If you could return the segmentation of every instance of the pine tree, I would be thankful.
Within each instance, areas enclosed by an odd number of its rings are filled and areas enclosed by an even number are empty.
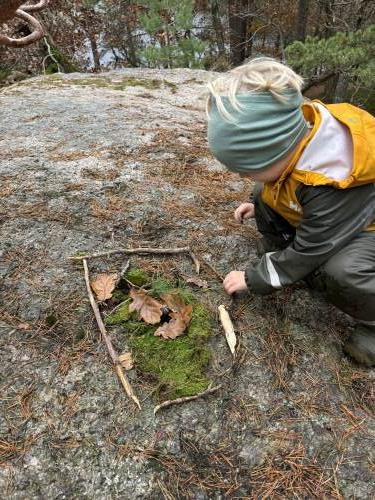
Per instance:
[[[140,16],[140,20],[141,24],[151,39],[151,43],[145,46],[139,53],[141,61],[143,59],[149,67],[164,67],[168,68],[179,67],[183,67],[198,68],[202,67],[202,60],[206,45],[203,41],[198,39],[192,32],[194,15],[193,8],[194,4],[193,0],[145,0],[141,3],[145,8],[145,13]]]
[[[362,104],[366,102],[369,109],[375,106],[368,101],[374,99],[375,79],[375,24],[365,29],[346,33],[340,32],[326,39],[321,39],[314,37],[307,37],[304,43],[298,40],[286,48],[287,61],[295,70],[299,72],[310,82],[308,86],[325,81],[332,76],[339,83],[337,95],[335,87],[332,92],[332,96],[336,94],[336,100],[348,100]]]

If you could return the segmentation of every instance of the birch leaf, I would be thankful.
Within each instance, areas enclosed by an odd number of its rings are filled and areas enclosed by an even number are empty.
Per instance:
[[[149,324],[155,324],[160,322],[162,311],[163,304],[159,302],[155,299],[150,296],[143,290],[137,290],[132,288],[129,293],[133,301],[129,306],[129,312],[137,311],[139,315],[140,319],[144,321]]]
[[[165,339],[174,339],[179,336],[183,334],[188,326],[191,320],[193,308],[192,305],[186,305],[180,310],[176,312],[170,312],[171,319],[169,322],[162,325],[155,331],[154,335],[163,337]]]
[[[95,292],[98,301],[104,301],[110,299],[115,288],[118,278],[117,274],[108,274],[104,273],[98,275],[95,280],[91,282],[91,289]]]

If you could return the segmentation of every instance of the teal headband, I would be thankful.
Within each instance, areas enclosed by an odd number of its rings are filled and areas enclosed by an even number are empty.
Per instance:
[[[303,137],[307,130],[307,124],[304,118],[301,107],[303,99],[299,92],[291,90],[283,94],[287,98],[283,102],[277,99],[269,92],[256,92],[236,95],[241,111],[234,108],[227,97],[221,98],[226,109],[233,118],[230,122],[219,113],[215,97],[211,97],[211,107],[208,124],[208,141],[214,156],[230,170],[239,173],[247,173],[265,170],[281,159],[288,155]]]

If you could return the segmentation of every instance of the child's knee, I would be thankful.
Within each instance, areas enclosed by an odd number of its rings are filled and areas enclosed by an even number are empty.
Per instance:
[[[324,273],[329,279],[328,283],[333,287],[335,286],[341,288],[346,289],[355,287],[355,272],[353,272],[353,261],[343,254],[335,255],[332,257],[324,264],[323,269]],[[329,285],[326,287],[329,288]]]

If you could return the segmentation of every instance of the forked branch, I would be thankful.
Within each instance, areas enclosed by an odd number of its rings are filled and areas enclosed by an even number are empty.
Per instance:
[[[6,36],[7,35],[0,34],[0,45],[16,48],[25,47],[41,39],[45,35],[44,30],[40,22],[34,17],[27,12],[36,12],[41,10],[48,5],[49,0],[41,0],[35,4],[23,4],[23,0],[0,0],[0,24],[12,20],[13,18],[17,18],[21,19],[27,23],[31,29],[31,33],[24,37],[18,39]]]

